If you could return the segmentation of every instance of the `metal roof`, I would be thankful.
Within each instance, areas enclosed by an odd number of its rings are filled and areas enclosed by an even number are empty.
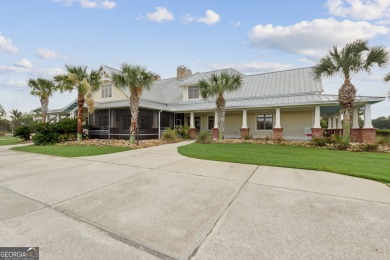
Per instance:
[[[242,75],[243,79],[243,87],[234,92],[225,93],[226,105],[226,109],[245,108],[262,108],[288,106],[320,105],[338,107],[337,95],[331,95],[321,94],[323,91],[322,81],[312,78],[312,68],[310,67],[252,75],[244,75],[232,69],[228,69],[201,73],[199,72],[192,75],[183,80],[177,80],[177,78],[164,79],[155,81],[149,90],[144,90],[140,100],[140,107],[169,111],[181,112],[215,110],[215,104],[214,98],[207,100],[204,99],[183,101],[183,86],[194,85],[198,83],[200,79],[208,79],[212,73],[220,73],[224,71],[231,73],[238,73]],[[119,107],[129,107],[128,99],[122,101],[99,103],[95,104],[96,109],[101,109]],[[362,103],[376,103],[384,100],[384,97],[357,97],[357,104]],[[119,73],[120,71],[107,66],[102,65],[101,67],[110,77],[113,72]],[[130,94],[128,88],[122,90],[129,98]],[[329,113],[335,109],[324,109],[320,112]]]

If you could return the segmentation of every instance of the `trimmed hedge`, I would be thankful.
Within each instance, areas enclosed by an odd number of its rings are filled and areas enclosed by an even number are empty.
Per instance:
[[[378,134],[376,135],[383,136],[387,136],[385,137],[389,136],[390,138],[390,129],[377,129],[376,133]]]

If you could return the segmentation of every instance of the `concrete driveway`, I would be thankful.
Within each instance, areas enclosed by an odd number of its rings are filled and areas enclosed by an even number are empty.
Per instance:
[[[107,155],[72,159],[18,152],[0,146],[0,246],[39,246],[41,259],[249,259],[390,259],[390,188],[380,183],[331,173],[208,161],[188,158],[176,153],[177,147],[187,143],[179,143]]]

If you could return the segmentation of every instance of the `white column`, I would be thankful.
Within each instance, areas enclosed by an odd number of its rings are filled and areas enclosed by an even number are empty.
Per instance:
[[[358,119],[358,108],[354,108],[353,111],[352,126],[353,129],[359,128]]]
[[[190,128],[195,128],[194,123],[194,112],[191,112],[190,115]]]
[[[338,116],[337,125],[337,129],[342,129],[342,117],[341,119],[342,112],[340,112]]]
[[[248,128],[247,123],[247,110],[243,110],[242,126],[242,128]]]
[[[60,114],[57,114],[56,122],[59,122],[60,120]]]
[[[332,117],[329,116],[328,119],[328,129],[332,129]]]
[[[314,117],[314,123],[313,128],[321,128],[320,119],[320,106],[315,106]]]
[[[371,104],[365,104],[364,117],[364,124],[363,128],[373,128],[371,116]]]
[[[158,113],[157,111],[153,111],[153,117],[152,128],[158,128]]]
[[[218,115],[216,111],[215,110],[214,123],[214,128],[218,128]]]
[[[337,121],[336,122],[337,119],[335,115],[333,116],[332,117],[333,122],[332,125],[332,129],[337,129],[336,125]]]
[[[275,119],[275,124],[274,128],[281,128],[280,117],[280,108],[276,108]]]

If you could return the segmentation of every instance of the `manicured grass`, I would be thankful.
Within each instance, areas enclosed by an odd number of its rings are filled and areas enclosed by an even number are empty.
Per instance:
[[[183,146],[178,148],[179,153],[185,156],[202,159],[220,161],[284,167],[325,171],[364,178],[370,179],[386,183],[390,183],[390,153],[350,152],[308,147],[288,146],[257,144],[193,144]]]
[[[40,146],[28,145],[30,146],[17,147],[11,148],[12,150],[26,152],[36,153],[48,155],[67,157],[73,157],[90,156],[106,154],[119,152],[131,150],[130,148],[122,147],[107,147],[85,146],[64,146],[58,145],[44,146]]]
[[[16,138],[11,136],[0,136],[0,146],[7,145],[17,144],[21,143],[21,139],[20,138]]]

